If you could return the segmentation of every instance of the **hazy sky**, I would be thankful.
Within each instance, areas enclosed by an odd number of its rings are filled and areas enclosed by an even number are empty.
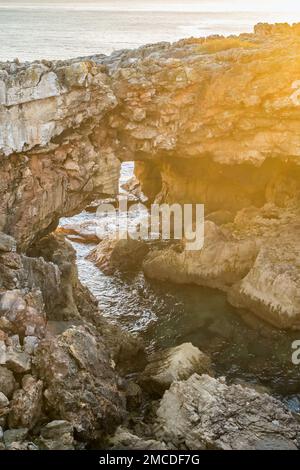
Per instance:
[[[113,9],[120,7],[123,9],[131,9],[135,8],[142,9],[155,9],[186,10],[191,8],[196,11],[220,11],[224,10],[243,11],[300,11],[300,0],[187,0],[183,1],[177,0],[85,0],[20,0],[0,0],[0,4],[4,4],[8,6],[15,4],[53,4],[58,3],[64,5],[75,3],[88,4],[95,4],[106,8],[113,7]]]

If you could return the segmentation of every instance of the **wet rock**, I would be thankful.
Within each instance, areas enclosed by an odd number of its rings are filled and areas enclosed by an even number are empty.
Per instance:
[[[40,440],[42,447],[47,450],[74,450],[73,426],[69,422],[61,420],[57,420],[49,423],[41,429],[41,433]]]
[[[32,297],[30,294],[25,295],[20,290],[6,291],[2,297],[0,303],[0,311],[2,315],[0,320],[3,328],[8,332],[17,334],[21,336],[32,335],[43,336],[44,334],[46,322],[45,314],[42,309],[41,305],[31,305]]]
[[[88,259],[96,264],[97,267],[107,274],[111,274],[118,269],[127,271],[133,269],[137,269],[141,264],[149,249],[147,245],[144,241],[131,239],[128,235],[128,239],[119,239],[109,238],[105,239],[88,255]]]
[[[94,226],[94,230],[88,230],[83,227],[79,226],[65,225],[57,228],[56,232],[62,234],[66,235],[67,238],[72,241],[75,242],[86,244],[97,244],[101,241],[100,240],[96,233],[96,226]]]
[[[5,367],[1,366],[0,367],[0,391],[9,398],[11,398],[17,384],[13,374],[10,370]]]
[[[177,448],[187,448],[192,450],[209,449],[238,450],[283,449],[296,450],[300,444],[300,424],[287,409],[284,405],[269,395],[259,393],[250,388],[233,385],[228,386],[223,379],[215,379],[207,375],[200,376],[195,374],[186,381],[174,382],[168,391],[164,394],[157,412],[156,433],[157,439],[172,443]]]
[[[162,442],[151,439],[142,438],[135,435],[130,431],[123,427],[119,427],[113,437],[110,438],[109,443],[112,450],[166,450],[167,446]]]
[[[167,390],[174,381],[188,379],[192,374],[196,373],[200,374],[205,373],[212,373],[212,366],[210,358],[190,343],[184,343],[179,346],[154,353],[149,359],[149,363],[146,367],[140,378],[140,382],[144,390],[150,393],[161,395]]]
[[[42,403],[43,382],[39,380],[37,381],[34,377],[27,375],[22,378],[22,388],[16,391],[13,395],[11,403],[11,410],[9,416],[9,426],[12,428],[18,428],[18,427],[31,429],[37,422],[41,415]]]

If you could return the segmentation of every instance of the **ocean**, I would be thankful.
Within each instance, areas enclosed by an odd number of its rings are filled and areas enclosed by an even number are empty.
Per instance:
[[[129,2],[131,8],[126,10],[126,3],[122,3],[119,9],[114,2],[110,5],[86,2],[52,4],[48,3],[32,4],[25,3],[18,5],[14,2],[4,2],[0,0],[0,60],[4,61],[18,58],[22,61],[31,61],[39,59],[61,59],[102,53],[109,54],[114,50],[137,47],[145,44],[163,41],[172,42],[184,37],[218,34],[228,35],[251,31],[257,22],[300,21],[300,12],[279,12],[265,11],[260,7],[258,11],[233,11],[228,6],[236,3],[226,1],[216,4],[214,0],[190,4],[184,3],[169,4],[165,2],[147,4],[142,1],[135,5]],[[244,10],[247,2],[243,2]]]

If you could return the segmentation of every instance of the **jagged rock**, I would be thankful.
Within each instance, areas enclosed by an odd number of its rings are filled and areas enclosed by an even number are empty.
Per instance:
[[[1,365],[6,364],[7,358],[6,350],[7,352],[7,350],[5,342],[2,340],[0,340],[0,363]]]
[[[61,420],[57,420],[49,423],[41,429],[41,435],[40,440],[43,448],[47,450],[73,450],[74,448],[73,426],[69,422]]]
[[[90,231],[84,227],[78,226],[69,225],[65,225],[63,226],[59,226],[56,231],[58,233],[64,234],[70,240],[74,242],[77,242],[87,244],[98,244],[100,241],[98,237],[95,232],[96,231],[96,227]]]
[[[3,437],[6,449],[11,450],[20,448],[21,451],[22,446],[25,442],[28,435],[28,429],[24,428],[20,428],[18,429],[10,429],[5,431]],[[27,446],[24,447],[27,449]]]
[[[10,370],[5,367],[0,366],[0,391],[9,398],[11,398],[17,384],[13,374]]]
[[[140,382],[146,392],[162,395],[171,385],[174,381],[188,379],[192,374],[196,373],[200,374],[205,373],[212,373],[212,366],[210,358],[190,343],[184,343],[178,346],[154,353],[149,359],[149,363],[146,367],[140,378]]]
[[[116,374],[109,364],[110,362],[102,340],[91,327],[78,326],[70,328],[57,337],[50,337],[41,341],[35,353],[35,368],[39,376],[43,378],[45,385],[44,396],[47,408],[54,418],[69,421],[79,434],[89,440],[106,431],[110,430],[121,421],[125,411],[124,406],[124,401],[118,389]]]
[[[298,131],[299,79],[297,72],[300,39],[299,25],[258,25],[253,34],[228,37],[193,38],[170,44],[165,43],[117,53],[109,57],[94,57],[65,61],[1,64],[0,154],[7,156],[1,160],[0,230],[15,237],[19,249],[27,249],[32,243],[56,229],[60,217],[78,212],[100,196],[117,194],[120,161],[136,160],[135,172],[144,193],[152,200],[170,203],[203,203],[207,214],[215,214],[214,221],[225,222],[224,213],[237,214],[240,210],[251,207],[260,208],[269,203],[276,205],[285,214],[291,206],[299,208],[300,154],[300,139]],[[213,237],[200,254],[167,252],[153,255],[148,261],[146,271],[149,276],[227,289],[244,278],[253,266],[257,252],[255,233],[245,238],[223,228],[216,238],[217,249],[213,250]],[[14,290],[17,283],[12,265],[21,262],[19,255],[0,251],[0,288]],[[255,314],[255,308],[268,320],[273,302],[264,302],[264,291],[255,300],[252,295],[244,294],[245,286],[237,291],[238,302],[249,305]],[[23,263],[37,273],[43,262],[24,258]],[[297,314],[277,326],[298,327]],[[278,317],[288,318],[286,305],[277,302]],[[58,271],[53,267],[43,265],[51,283]],[[256,280],[246,280],[254,288],[264,274],[263,267]],[[74,304],[67,314],[72,317]]]
[[[193,450],[207,449],[240,450],[268,449],[279,450],[296,450],[300,445],[300,424],[287,409],[277,400],[266,394],[261,394],[250,388],[242,387],[238,385],[227,385],[220,379],[215,379],[207,375],[200,376],[195,374],[186,381],[174,382],[168,391],[164,394],[157,412],[156,433],[157,439],[172,443],[177,448],[187,448]]]
[[[34,352],[39,342],[39,339],[35,336],[25,336],[23,344],[24,352],[30,355],[32,355]]]
[[[118,269],[127,271],[128,270],[138,268],[141,264],[143,259],[149,250],[147,243],[141,240],[130,239],[129,235],[127,239],[107,238],[102,241],[88,256],[89,260],[94,262],[104,273],[111,274]]]
[[[31,335],[43,336],[45,331],[46,319],[41,305],[29,305],[32,301],[30,295],[25,295],[20,292],[22,291],[14,290],[5,292],[2,297],[0,303],[0,312],[2,312],[1,323],[4,329],[22,336]]]
[[[18,427],[31,429],[35,425],[41,414],[43,383],[41,380],[37,381],[34,377],[27,375],[22,378],[22,388],[14,392],[11,404],[11,409],[9,415],[9,426],[12,428],[18,428]]]
[[[167,450],[167,446],[162,442],[151,439],[142,438],[135,435],[130,431],[123,427],[119,427],[113,437],[110,438],[109,443],[112,450]]]
[[[29,355],[25,352],[20,351],[16,351],[11,349],[12,350],[8,350],[7,355],[6,362],[6,366],[14,372],[19,373],[24,373],[28,372],[31,368],[31,359]]]
[[[11,290],[13,291],[8,291],[2,294],[0,302],[0,311],[2,315],[7,313],[14,309],[15,312],[23,311],[26,307],[26,303],[22,296],[22,295],[21,291],[17,290]]]

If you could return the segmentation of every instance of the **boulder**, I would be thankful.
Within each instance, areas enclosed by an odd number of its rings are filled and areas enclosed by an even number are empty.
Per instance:
[[[10,428],[25,428],[32,429],[33,427],[41,416],[42,404],[43,381],[37,380],[30,375],[25,375],[22,380],[22,388],[14,392],[10,407],[9,420],[9,424]]]
[[[131,239],[128,235],[128,239],[119,239],[109,238],[105,239],[88,255],[88,259],[93,262],[94,262],[97,267],[107,274],[111,274],[118,269],[127,271],[129,270],[136,269],[141,265],[142,261],[148,252],[149,250],[148,245],[144,241]]]
[[[115,428],[125,416],[125,399],[118,388],[117,375],[111,366],[111,362],[101,338],[94,328],[90,326],[76,326],[69,328],[55,338],[50,336],[40,342],[34,356],[34,366],[38,376],[43,379],[45,387],[44,395],[45,407],[54,419],[68,421],[82,438],[90,441]]]
[[[282,403],[267,394],[261,394],[251,388],[234,385],[226,385],[224,378],[216,379],[206,375],[193,374],[187,381],[174,382],[162,398],[157,413],[157,419],[155,425],[155,434],[157,439],[172,443],[178,449],[202,450],[207,449],[230,450],[263,450],[267,449],[280,450],[295,450],[300,447],[300,423]]]
[[[226,290],[236,282],[242,279],[249,271],[253,265],[258,252],[257,244],[255,239],[238,240],[217,226],[213,221],[206,220],[204,230],[204,247],[200,250],[187,250],[184,242],[183,250],[179,251],[172,246],[163,250],[153,250],[148,254],[143,263],[143,269],[146,275],[150,278],[182,284],[189,284],[191,283]]]
[[[12,348],[10,348],[7,353],[6,364],[7,368],[11,370],[16,373],[25,373],[31,370],[31,358],[29,354],[25,352],[21,351],[15,350]]]
[[[1,391],[0,393],[0,417],[2,417],[8,414],[9,410],[8,405],[9,407],[9,401],[7,397]]]
[[[74,448],[73,426],[69,422],[62,420],[57,420],[50,422],[41,429],[41,435],[40,437],[41,447],[47,450],[73,450]]]
[[[190,343],[183,343],[182,345],[154,353],[149,359],[149,363],[146,367],[140,378],[140,382],[144,390],[155,395],[162,395],[170,386],[175,381],[188,379],[192,374],[196,373],[200,374],[205,373],[212,373],[212,366],[210,358],[196,347],[195,347]]]
[[[11,236],[7,235],[2,232],[0,232],[0,252],[10,252],[16,249],[16,243],[15,241]]]
[[[8,369],[6,367],[0,366],[0,392],[1,392],[9,398],[11,398],[14,391],[17,385],[16,381],[12,372]]]
[[[228,297],[229,302],[236,307],[250,310],[267,322],[272,324],[278,328],[291,329],[300,329],[300,246],[299,231],[291,230],[289,234],[283,234],[275,239],[265,242],[261,248],[253,266],[245,277],[240,281],[232,286],[229,292]]]

